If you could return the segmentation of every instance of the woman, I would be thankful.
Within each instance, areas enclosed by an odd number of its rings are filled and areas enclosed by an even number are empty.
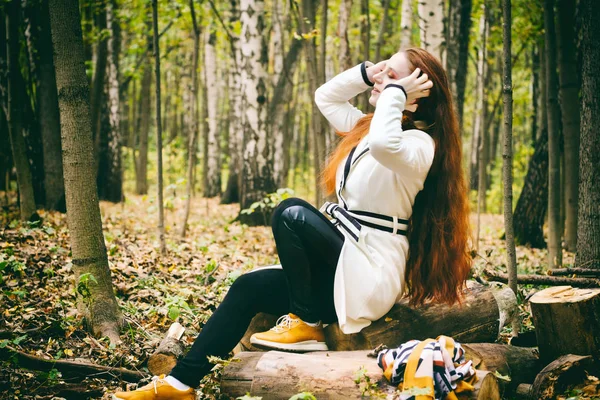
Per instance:
[[[337,195],[338,204],[326,203],[322,208],[323,214],[301,199],[287,199],[275,209],[272,225],[281,266],[260,268],[243,275],[234,282],[224,300],[208,321],[185,358],[180,361],[168,377],[158,377],[150,384],[134,392],[115,394],[114,399],[194,399],[194,388],[211,368],[207,355],[226,357],[243,336],[253,316],[259,311],[282,316],[271,330],[253,335],[250,342],[266,347],[293,351],[326,350],[322,324],[337,322],[344,333],[355,333],[386,314],[399,299],[407,294],[413,306],[432,300],[451,304],[457,302],[470,269],[470,258],[467,250],[468,224],[467,190],[461,167],[461,142],[447,78],[440,62],[425,50],[409,49],[375,65],[365,62],[338,75],[317,90],[315,100],[320,110],[343,138],[331,155],[321,177],[326,191]],[[352,98],[372,87],[369,103],[376,107],[374,114],[365,115],[347,101]]]

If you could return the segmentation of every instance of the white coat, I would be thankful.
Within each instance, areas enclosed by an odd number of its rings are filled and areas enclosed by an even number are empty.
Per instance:
[[[389,87],[381,92],[368,134],[359,144],[354,154],[350,171],[338,202],[340,206],[347,205],[348,210],[361,210],[406,219],[410,218],[415,197],[423,185],[433,161],[435,148],[433,139],[426,133],[417,129],[403,130],[401,123],[406,97],[401,88]],[[334,302],[340,328],[346,334],[358,332],[386,314],[405,293],[405,268],[409,247],[406,236],[382,231],[365,226],[361,227],[358,241],[350,237],[347,231],[338,227],[346,237],[338,262],[334,286]],[[350,131],[365,114],[350,104],[348,100],[370,88],[361,70],[362,66],[358,65],[339,74],[318,88],[315,94],[315,101],[320,110],[334,128],[342,132]],[[338,195],[342,181],[345,161],[337,169],[336,183]]]

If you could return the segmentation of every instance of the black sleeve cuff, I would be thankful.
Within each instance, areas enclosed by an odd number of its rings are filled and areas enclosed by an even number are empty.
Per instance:
[[[407,99],[407,94],[403,86],[396,84],[388,84],[384,89],[384,90],[390,87],[393,87],[401,89],[404,94],[406,99]]]
[[[367,84],[369,86],[374,86],[374,82],[373,84],[368,78],[368,76],[366,70],[367,66],[366,65],[366,61],[364,61],[361,65],[361,71],[362,77],[366,85]]]

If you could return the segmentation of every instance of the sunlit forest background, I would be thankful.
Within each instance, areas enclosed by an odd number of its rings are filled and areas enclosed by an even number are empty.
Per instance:
[[[515,252],[520,319],[503,330],[501,340],[535,330],[526,299],[541,285],[555,285],[551,271],[563,270],[567,284],[599,288],[600,250],[600,151],[598,87],[600,64],[597,0],[590,0],[231,0],[4,0],[0,2],[0,322],[0,398],[108,398],[110,391],[147,376],[147,360],[169,327],[176,320],[188,329],[181,340],[189,347],[236,277],[253,268],[279,262],[269,225],[273,209],[281,200],[295,195],[319,207],[326,199],[318,176],[339,137],[314,104],[315,89],[335,75],[367,60],[377,64],[404,48],[423,47],[438,57],[446,68],[460,124],[464,172],[468,178],[472,228],[473,278],[484,283],[490,280],[507,281]],[[202,384],[200,398],[220,398],[219,378],[223,361]],[[56,362],[77,359],[91,364],[87,379]],[[374,112],[365,93],[350,101],[364,112]],[[501,6],[512,5],[512,18],[507,20]],[[576,281],[591,270],[589,281]]]

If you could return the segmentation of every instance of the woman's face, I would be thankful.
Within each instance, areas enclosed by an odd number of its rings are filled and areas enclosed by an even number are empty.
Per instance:
[[[398,52],[389,59],[380,62],[368,68],[374,68],[376,72],[373,76],[374,85],[368,102],[375,107],[380,94],[387,85],[407,76],[411,74],[412,70],[411,66],[404,52]]]

